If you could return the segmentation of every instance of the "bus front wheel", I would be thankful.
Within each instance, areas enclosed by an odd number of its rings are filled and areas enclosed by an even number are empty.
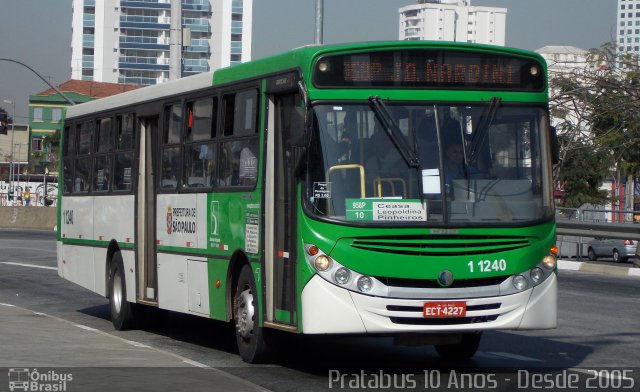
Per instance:
[[[245,265],[242,269],[239,275],[233,301],[233,310],[236,339],[239,352],[241,357],[245,362],[252,363],[260,363],[267,359],[267,347],[264,338],[264,329],[258,325],[259,319],[259,309],[256,286],[254,281],[251,266]]]
[[[126,330],[134,327],[134,304],[127,301],[127,297],[125,279],[125,275],[121,253],[119,251],[114,253],[110,265],[109,288],[109,298],[111,318],[113,326],[118,330]]]
[[[480,331],[475,333],[469,333],[463,334],[460,343],[450,344],[435,345],[435,349],[443,359],[460,360],[468,359],[474,356],[478,349],[482,334]]]

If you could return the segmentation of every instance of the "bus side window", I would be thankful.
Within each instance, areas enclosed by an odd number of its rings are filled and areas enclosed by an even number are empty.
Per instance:
[[[218,97],[209,97],[187,103],[186,118],[186,127],[183,164],[184,162],[184,169],[182,179],[182,187],[187,188],[209,188],[213,186],[216,173],[217,144],[210,141],[215,139]]]
[[[165,190],[176,190],[180,177],[180,170],[182,166],[181,161],[181,147],[180,149],[182,123],[183,119],[182,114],[182,105],[177,103],[165,108],[165,122],[166,126],[162,141],[163,145],[161,155],[160,189]]]
[[[223,134],[226,140],[222,145],[220,156],[220,166],[218,182],[220,186],[238,186],[247,187],[256,185],[258,172],[258,126],[258,90],[250,89],[233,94],[225,94],[222,101],[223,109]]]
[[[132,188],[132,183],[133,151],[135,147],[135,141],[134,122],[135,116],[132,112],[128,114],[120,115],[116,116],[115,143],[116,153],[114,154],[113,163],[114,167],[112,183],[112,189],[116,191],[130,191]]]

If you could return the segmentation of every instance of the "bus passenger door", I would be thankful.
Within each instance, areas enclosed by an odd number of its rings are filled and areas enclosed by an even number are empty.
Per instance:
[[[267,150],[266,158],[265,203],[265,263],[267,324],[276,327],[280,326],[289,329],[297,325],[296,298],[296,232],[297,228],[296,215],[296,191],[293,158],[293,152],[290,141],[292,131],[300,131],[291,129],[293,116],[295,116],[295,107],[300,101],[300,95],[296,93],[269,95]]]
[[[136,199],[136,228],[137,232],[136,249],[137,272],[138,280],[137,298],[139,302],[150,304],[157,304],[157,278],[156,274],[157,262],[155,248],[155,214],[156,204],[155,189],[154,156],[158,127],[158,117],[144,117],[139,119],[140,129],[140,144],[138,160],[138,183]]]

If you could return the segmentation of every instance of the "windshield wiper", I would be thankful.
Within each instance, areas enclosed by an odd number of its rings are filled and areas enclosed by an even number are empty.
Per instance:
[[[501,102],[501,98],[497,97],[491,97],[489,104],[483,111],[480,117],[479,122],[470,144],[468,162],[475,162],[481,149],[485,142],[489,128],[493,122],[494,119]]]
[[[414,149],[411,148],[405,139],[399,127],[389,112],[386,106],[380,97],[372,97],[369,98],[376,115],[380,121],[395,147],[400,153],[402,157],[409,167],[416,168],[420,167],[419,159]]]

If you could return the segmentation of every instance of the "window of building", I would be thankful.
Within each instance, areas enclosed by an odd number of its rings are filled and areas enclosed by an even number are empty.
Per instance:
[[[51,121],[54,122],[60,122],[62,119],[62,109],[60,108],[53,108],[51,112],[52,116]]]
[[[42,122],[43,120],[43,108],[39,107],[35,107],[33,110],[33,121],[36,122]]]
[[[33,137],[31,141],[32,147],[31,147],[33,152],[41,152],[42,150],[42,139],[39,137]]]

